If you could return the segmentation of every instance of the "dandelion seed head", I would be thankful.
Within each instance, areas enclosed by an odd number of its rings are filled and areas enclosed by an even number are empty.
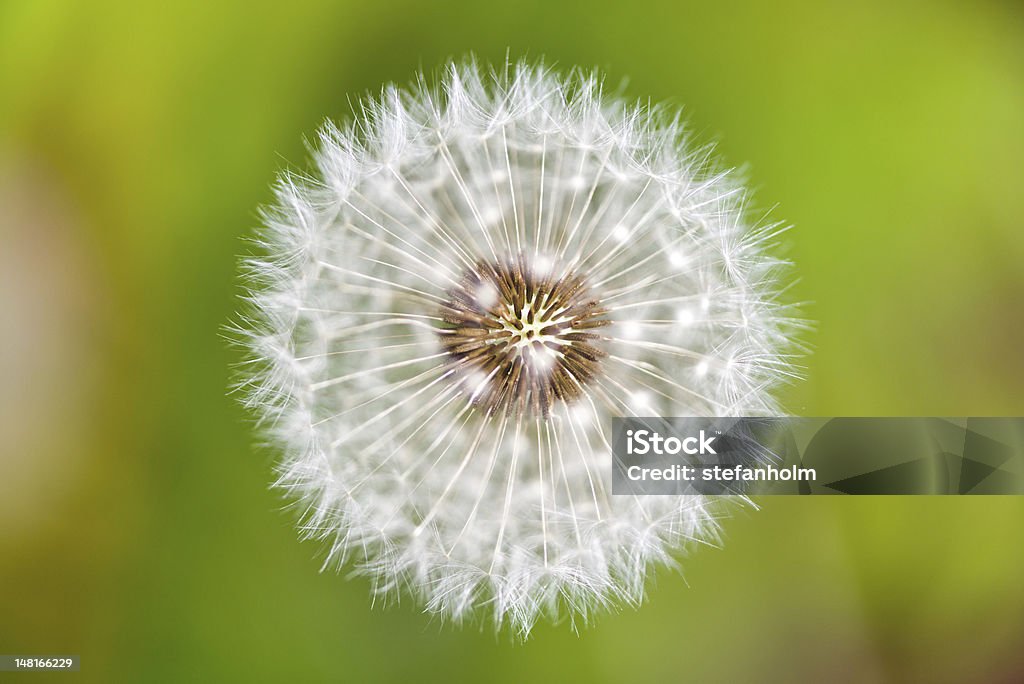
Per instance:
[[[605,95],[600,77],[583,71],[564,75],[522,62],[491,71],[471,62],[450,66],[435,86],[425,78],[364,102],[350,124],[324,126],[314,146],[315,171],[308,178],[285,174],[276,185],[276,203],[265,212],[260,256],[249,260],[251,309],[240,327],[253,357],[243,382],[247,398],[282,451],[278,482],[303,511],[302,533],[326,542],[328,564],[347,564],[371,579],[376,598],[411,592],[427,611],[459,621],[484,611],[525,638],[540,617],[585,622],[602,608],[640,604],[651,567],[669,563],[688,542],[715,542],[720,503],[711,497],[611,496],[610,417],[633,415],[763,415],[778,411],[770,390],[793,373],[791,335],[800,326],[777,297],[780,262],[767,254],[778,228],[748,224],[744,191],[729,175],[709,164],[708,149],[693,146],[679,119]]]

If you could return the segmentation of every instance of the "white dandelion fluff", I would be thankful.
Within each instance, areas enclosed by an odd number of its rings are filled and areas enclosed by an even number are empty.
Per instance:
[[[710,165],[708,148],[691,149],[678,119],[604,95],[599,77],[579,71],[565,77],[524,63],[489,72],[470,63],[450,66],[435,88],[421,78],[409,89],[388,88],[343,129],[329,124],[319,134],[312,177],[282,176],[263,234],[265,256],[250,260],[252,311],[242,328],[253,357],[246,395],[284,452],[279,481],[302,507],[305,534],[329,541],[331,561],[349,561],[374,580],[375,595],[409,589],[430,612],[459,620],[483,608],[525,637],[539,617],[585,619],[598,608],[642,601],[646,574],[689,542],[716,539],[715,499],[698,496],[611,496],[610,417],[618,415],[750,415],[776,412],[769,390],[792,373],[787,351],[793,323],[777,299],[777,261],[764,253],[779,227],[746,225],[743,190]]]

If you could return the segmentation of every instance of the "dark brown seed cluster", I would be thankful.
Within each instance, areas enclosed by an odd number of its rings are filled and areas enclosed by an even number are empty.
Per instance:
[[[449,290],[440,314],[446,325],[439,330],[440,339],[473,402],[485,408],[489,414],[548,416],[554,401],[569,402],[579,397],[598,374],[601,360],[606,354],[598,346],[602,337],[593,331],[610,323],[598,299],[586,286],[584,279],[576,274],[532,268],[528,257],[521,256],[497,263],[480,261],[464,274],[458,286]]]

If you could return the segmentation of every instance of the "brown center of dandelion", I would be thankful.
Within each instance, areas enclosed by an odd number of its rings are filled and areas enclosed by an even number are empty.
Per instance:
[[[535,268],[525,256],[497,263],[479,260],[474,268],[466,271],[458,285],[449,290],[440,314],[446,325],[438,331],[440,340],[473,403],[484,407],[489,415],[500,412],[519,416],[526,413],[547,418],[554,401],[570,402],[581,395],[585,387],[596,378],[604,353],[598,346],[602,337],[593,331],[610,323],[600,302],[578,274]]]

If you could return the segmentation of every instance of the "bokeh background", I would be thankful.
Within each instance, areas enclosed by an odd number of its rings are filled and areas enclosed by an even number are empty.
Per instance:
[[[789,251],[802,279],[793,292],[817,324],[804,381],[785,392],[788,410],[805,415],[1024,415],[1024,11],[1014,2],[628,2],[521,0],[514,2],[170,2],[11,0],[0,4],[0,654],[80,653],[83,672],[52,676],[59,681],[416,681],[487,682],[802,681],[1024,681],[1024,498],[769,498],[727,522],[724,547],[694,551],[678,572],[659,572],[644,608],[603,616],[577,637],[567,625],[541,626],[524,646],[479,626],[441,626],[409,604],[371,608],[368,582],[319,571],[320,549],[297,541],[292,516],[269,485],[274,454],[257,448],[246,415],[226,393],[235,353],[220,332],[238,305],[237,263],[278,170],[306,166],[303,141],[327,117],[348,117],[352,99],[471,51],[486,60],[542,55],[560,65],[598,65],[631,96],[683,104],[694,127],[735,166],[744,163],[762,206],[795,225]]]

